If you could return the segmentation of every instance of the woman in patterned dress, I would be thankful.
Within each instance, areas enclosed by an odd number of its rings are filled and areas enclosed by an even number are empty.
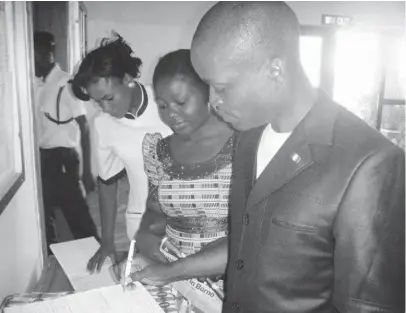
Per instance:
[[[190,50],[177,50],[161,58],[154,71],[153,82],[156,100],[162,121],[172,128],[174,135],[164,138],[158,133],[145,135],[143,145],[144,165],[149,181],[149,196],[147,202],[147,208],[136,236],[137,245],[144,262],[149,265],[139,272],[132,274],[132,278],[151,285],[163,286],[173,282],[193,278],[223,275],[227,260],[227,225],[234,136],[233,130],[216,115],[209,103],[209,88],[194,71],[190,59]],[[170,264],[160,250],[160,242],[165,235],[186,257]]]

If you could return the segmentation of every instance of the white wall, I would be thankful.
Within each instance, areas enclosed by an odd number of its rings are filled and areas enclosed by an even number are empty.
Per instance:
[[[163,2],[151,2],[138,1],[130,2],[110,1],[102,2],[97,1],[93,2],[85,2],[88,12],[88,48],[94,47],[98,38],[109,35],[111,30],[115,30],[123,36],[134,49],[136,54],[141,57],[144,63],[141,80],[150,84],[154,67],[159,57],[172,50],[183,48],[189,48],[194,31],[201,17],[215,2],[198,1],[194,2],[177,2],[173,1]],[[302,25],[321,25],[321,14],[339,14],[352,16],[357,26],[364,28],[389,27],[404,27],[404,20],[405,6],[404,2],[337,2],[333,1],[309,2],[288,2],[297,14]]]
[[[16,17],[15,21],[17,26],[15,38],[18,38],[15,55],[18,59],[17,70],[17,78],[20,84],[18,94],[21,105],[22,132],[24,155],[25,181],[6,208],[0,216],[0,249],[1,253],[0,264],[0,301],[7,295],[24,292],[36,283],[43,269],[42,240],[40,233],[39,206],[38,202],[34,153],[34,145],[30,90],[28,77],[31,73],[27,72],[28,50],[25,40],[27,36],[27,25],[26,6],[25,2],[14,3]]]

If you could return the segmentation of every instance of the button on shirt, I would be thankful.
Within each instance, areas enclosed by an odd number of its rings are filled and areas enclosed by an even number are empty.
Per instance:
[[[80,142],[80,130],[78,125],[75,120],[65,124],[58,124],[48,119],[45,115],[47,113],[55,120],[57,120],[57,103],[58,93],[61,87],[64,86],[60,98],[59,121],[65,121],[86,114],[86,110],[83,102],[74,97],[70,90],[70,86],[67,82],[70,78],[69,74],[61,69],[57,63],[45,79],[41,78],[36,78],[34,84],[35,104],[36,108],[38,136],[39,140],[39,147],[47,149],[61,147],[73,148],[78,146]]]
[[[244,268],[244,261],[240,259],[239,258],[236,262],[236,267],[239,271],[240,270]]]
[[[250,217],[248,213],[246,213],[245,215],[244,213],[243,220],[244,225],[248,225],[250,222]]]

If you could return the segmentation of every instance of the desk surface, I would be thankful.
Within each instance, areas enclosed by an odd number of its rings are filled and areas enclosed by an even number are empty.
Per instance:
[[[57,260],[54,256],[48,256],[48,266],[44,271],[39,281],[33,291],[35,292],[50,293],[66,292],[70,292],[74,291],[74,290],[68,279],[68,278]],[[118,260],[123,260],[126,256],[126,252],[121,251],[117,253]]]
[[[36,292],[50,293],[63,292],[69,292],[74,291],[67,277],[64,272],[59,263],[54,256],[48,256],[48,263],[47,268],[45,268],[43,273],[39,281],[33,291]]]

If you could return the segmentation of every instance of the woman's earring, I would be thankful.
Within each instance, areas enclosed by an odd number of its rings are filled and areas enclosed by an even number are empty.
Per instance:
[[[80,89],[82,92],[83,93],[86,95],[88,95],[87,90],[83,87],[80,86]]]
[[[128,82],[128,87],[130,88],[134,88],[136,83],[134,80],[130,80],[132,81]]]

